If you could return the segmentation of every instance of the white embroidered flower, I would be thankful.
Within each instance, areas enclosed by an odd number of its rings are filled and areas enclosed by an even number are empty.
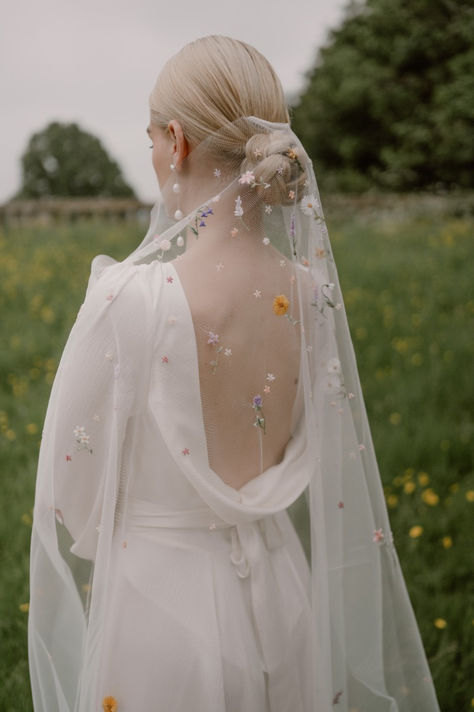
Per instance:
[[[253,185],[255,182],[255,177],[253,172],[251,171],[246,171],[245,173],[241,175],[238,181],[240,184],[244,184]]]
[[[266,204],[264,209],[266,214],[270,214],[272,211],[272,206],[268,204]]]
[[[258,289],[254,291],[253,296],[256,298],[261,298],[262,294],[261,290],[258,290]]]
[[[262,241],[265,246],[268,246],[266,245],[270,244],[270,239],[268,237],[264,237]]]
[[[312,194],[304,195],[301,201],[300,206],[302,212],[306,215],[311,216],[320,209],[319,200]]]
[[[224,354],[227,358],[228,357],[232,356],[232,350],[230,348],[226,348],[224,352]]]
[[[76,426],[73,431],[74,436],[76,439],[80,439],[85,433],[85,429],[84,426]]]
[[[275,377],[276,378],[273,373],[267,373],[266,380],[270,382],[271,382],[275,381]]]
[[[184,238],[180,235],[177,239],[177,245],[178,247],[182,247],[184,244]]]
[[[327,366],[327,372],[333,374],[341,374],[341,364],[338,358],[333,358],[328,361]]]
[[[215,169],[214,170],[213,175],[216,177],[220,177],[221,175],[221,170],[217,168]]]
[[[168,251],[171,247],[171,243],[169,240],[165,239],[164,239],[162,240],[161,240],[158,246],[162,251]]]
[[[235,201],[235,205],[234,214],[237,218],[242,216],[244,211],[243,211],[241,198],[239,194]]]

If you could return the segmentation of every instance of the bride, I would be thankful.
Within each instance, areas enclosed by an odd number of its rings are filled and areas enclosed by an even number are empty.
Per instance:
[[[429,670],[393,543],[336,270],[311,162],[291,127],[280,81],[266,59],[248,44],[226,37],[209,35],[186,46],[164,66],[151,93],[148,131],[161,197],[152,210],[149,230],[139,247],[121,263],[101,254],[94,259],[86,295],[64,350],[49,400],[39,458],[31,549],[29,655],[34,708],[38,712],[139,712],[328,712],[333,709],[372,712],[429,712],[439,710]],[[309,514],[311,554],[309,561],[286,509],[301,496]]]

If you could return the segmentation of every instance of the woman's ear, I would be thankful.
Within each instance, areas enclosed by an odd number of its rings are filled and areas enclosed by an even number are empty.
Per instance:
[[[173,119],[169,123],[167,128],[171,139],[174,143],[173,150],[173,157],[175,166],[178,167],[182,161],[189,153],[189,145],[186,139],[181,125],[177,120]]]

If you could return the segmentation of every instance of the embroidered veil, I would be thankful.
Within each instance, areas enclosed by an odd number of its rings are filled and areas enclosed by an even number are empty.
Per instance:
[[[44,427],[39,461],[31,549],[31,595],[29,629],[30,670],[36,710],[79,712],[99,709],[105,691],[98,689],[105,646],[103,628],[112,591],[112,555],[115,538],[127,546],[127,516],[136,472],[124,454],[130,425],[149,398],[150,379],[160,379],[153,410],[174,464],[223,525],[238,527],[241,548],[233,551],[238,576],[254,576],[250,524],[287,509],[303,492],[310,518],[310,567],[312,704],[304,709],[320,712],[433,712],[438,709],[434,688],[392,537],[337,272],[311,161],[289,125],[248,117],[226,125],[195,147],[170,178],[152,211],[149,230],[139,247],[120,263],[105,255],[94,258],[86,296],[67,342],[52,389]],[[163,350],[174,316],[165,305],[179,287],[188,304],[195,337],[190,357],[185,342]],[[199,394],[196,400],[183,385],[183,375],[196,358],[199,370]],[[278,654],[279,638],[262,645],[269,658]],[[199,407],[203,421],[184,420],[187,411]],[[173,375],[173,361],[188,358],[179,377]],[[272,625],[274,631],[292,612],[283,610]],[[205,444],[201,452],[195,444],[198,429]]]

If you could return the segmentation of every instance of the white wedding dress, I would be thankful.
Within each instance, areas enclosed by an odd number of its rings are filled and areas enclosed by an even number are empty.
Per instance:
[[[155,356],[147,408],[130,420],[124,447],[125,467],[135,473],[130,491],[125,541],[117,535],[111,574],[113,594],[106,618],[102,694],[114,696],[124,712],[142,709],[181,712],[271,712],[310,712],[311,677],[309,569],[302,547],[286,511],[249,522],[245,505],[239,517],[239,501],[271,506],[280,477],[286,479],[285,489],[290,491],[294,458],[291,450],[280,464],[243,486],[231,500],[237,524],[227,525],[199,494],[200,478],[207,478],[225,502],[226,488],[209,468],[205,431],[203,426],[194,328],[186,298],[173,264],[146,267],[155,284],[161,280],[162,288],[156,314],[160,339]],[[295,499],[301,489],[301,475],[293,483]]]

